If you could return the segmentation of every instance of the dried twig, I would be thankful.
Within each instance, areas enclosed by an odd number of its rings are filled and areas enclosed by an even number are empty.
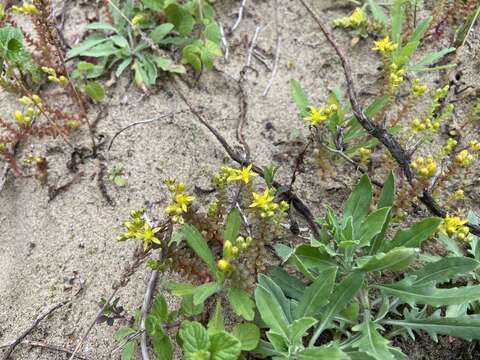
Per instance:
[[[147,343],[147,335],[145,329],[145,323],[155,287],[157,282],[159,271],[155,268],[151,273],[148,285],[145,294],[141,310],[141,314],[140,331],[142,331],[141,336],[140,342],[142,357],[143,360],[149,360],[149,357]]]
[[[219,25],[221,37],[221,39],[224,49],[224,58],[225,62],[228,62],[229,60],[229,47],[225,34],[224,29],[222,24],[220,23]]]
[[[347,93],[354,115],[365,130],[372,136],[379,140],[387,149],[403,171],[408,182],[413,186],[414,178],[414,173],[410,165],[410,157],[393,135],[390,134],[385,127],[375,124],[365,113],[359,102],[357,93],[353,79],[351,67],[349,62],[345,55],[336,42],[332,32],[323,22],[306,0],[300,0],[317,24],[329,43],[334,49],[341,62],[347,86]],[[428,189],[424,189],[422,193],[418,198],[428,209],[434,216],[446,217],[446,212],[433,198]],[[480,235],[480,226],[469,223],[467,225],[470,229],[471,233],[475,235]]]
[[[114,135],[110,141],[107,150],[109,151],[113,145],[114,140],[123,132],[128,129],[135,126],[154,122],[159,121],[167,117],[172,117],[177,114],[183,113],[185,111],[177,111],[179,112],[174,112],[162,115],[158,117],[146,120],[135,122],[128,125],[117,132]]]
[[[62,352],[69,355],[73,353],[73,351],[61,346],[45,343],[46,342],[27,340],[23,340],[22,343],[23,344],[34,347],[37,347],[51,351]],[[74,356],[77,357],[75,358],[82,360],[90,360],[90,359],[82,355],[78,354]],[[12,344],[11,343],[7,343],[9,344],[0,345],[0,349],[8,347]]]
[[[279,1],[275,0],[274,3],[275,10],[274,8],[275,13],[274,17],[275,21],[276,43],[275,56],[273,68],[270,79],[262,95],[265,97],[268,93],[272,85],[277,72],[280,55],[281,41],[279,29],[278,16],[278,2]]]
[[[24,338],[30,334],[39,324],[40,322],[51,314],[58,309],[70,302],[70,300],[66,300],[57,304],[53,307],[44,313],[39,316],[28,329],[27,329],[15,340],[9,345],[7,350],[2,359],[3,360],[7,360],[10,356],[14,350],[16,346],[22,342]]]
[[[239,25],[243,17],[243,14],[246,3],[246,0],[242,0],[241,4],[239,8],[237,18],[234,24],[231,28],[230,31],[231,33],[236,30],[236,29]]]
[[[172,85],[180,97],[197,119],[201,123],[207,128],[220,143],[231,159],[239,164],[244,166],[250,164],[239,154],[232,148],[221,134],[205,120],[201,114],[196,110],[181,91],[175,78],[172,76]],[[305,220],[316,238],[320,236],[318,227],[310,210],[296,194],[292,192],[287,192],[282,194],[286,199],[298,212]],[[251,162],[253,171],[254,171],[262,177],[266,176],[263,169]],[[276,181],[274,181],[272,185],[276,188],[283,188],[284,186]]]
[[[246,65],[247,67],[251,66],[252,57],[254,48],[255,48],[256,42],[259,34],[262,29],[262,27],[261,26],[257,26],[254,34],[251,41],[248,52]]]
[[[10,168],[7,162],[4,166],[3,170],[0,176],[0,193],[1,193],[4,187],[8,177],[8,175]]]

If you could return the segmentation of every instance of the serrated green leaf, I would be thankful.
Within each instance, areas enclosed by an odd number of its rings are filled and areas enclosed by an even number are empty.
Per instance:
[[[150,314],[154,316],[163,322],[167,321],[168,315],[168,306],[166,301],[162,294],[160,294],[155,297],[151,307]]]
[[[357,348],[371,356],[377,360],[396,360],[397,358],[392,351],[393,349],[390,345],[390,341],[382,337],[377,330],[377,324],[372,321],[366,321],[365,323],[357,325],[351,329],[354,331],[361,332],[361,337],[358,341],[354,343],[353,347]]]
[[[409,68],[409,70],[414,71],[423,71],[428,70],[428,66],[436,62],[442,58],[449,53],[453,52],[457,49],[453,48],[446,48],[439,51],[429,53],[426,55],[418,62]]]
[[[185,315],[188,316],[193,316],[198,315],[202,313],[204,309],[204,303],[198,304],[200,305],[195,306],[193,302],[193,295],[186,295],[188,296],[183,296],[183,300],[180,309],[180,313]]]
[[[372,257],[368,257],[362,261],[360,266],[354,269],[360,271],[366,272],[373,271],[398,271],[403,270],[409,266],[416,258],[417,251],[413,248],[408,248],[398,247],[385,254],[386,253],[380,253]]]
[[[480,264],[478,261],[471,258],[463,257],[447,257],[435,262],[426,264],[425,266],[420,269],[410,273],[406,274],[406,276],[416,277],[413,281],[413,285],[418,285],[432,282],[439,283],[449,281],[458,276],[466,274],[478,268]]]
[[[211,343],[206,330],[199,322],[186,321],[182,321],[178,334],[182,342],[182,349],[185,355],[192,354],[203,350],[208,351]]]
[[[296,320],[303,317],[315,316],[321,307],[327,304],[335,282],[337,268],[330,268],[321,272],[313,283],[305,289],[303,295],[294,312]]]
[[[232,335],[237,338],[241,342],[241,351],[250,351],[254,350],[257,346],[259,342],[260,338],[260,330],[256,324],[250,323],[243,323],[245,324],[240,324],[233,327],[232,331]]]
[[[242,317],[248,321],[252,321],[254,316],[254,302],[250,297],[248,293],[246,293],[243,289],[237,288],[230,288],[227,294],[229,301],[233,311],[238,315]]]
[[[224,332],[220,332],[213,335],[210,339],[211,344],[210,345],[211,360],[237,360],[241,352],[241,344],[239,340],[234,336],[228,333]]]

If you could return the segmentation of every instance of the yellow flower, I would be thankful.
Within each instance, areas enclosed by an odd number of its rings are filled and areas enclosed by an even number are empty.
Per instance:
[[[264,210],[268,210],[274,199],[274,196],[271,195],[271,191],[267,188],[264,192],[263,194],[256,193],[252,193],[252,194],[254,198],[254,202],[248,207],[253,208],[258,208]]]
[[[310,107],[309,111],[310,111],[308,116],[304,117],[304,120],[309,122],[314,126],[318,124],[327,120],[328,118],[323,112],[321,108]]]
[[[250,166],[244,167],[243,166],[242,170],[228,168],[228,170],[231,170],[227,179],[227,181],[231,182],[234,181],[242,181],[246,184],[248,184],[249,183],[251,178],[257,176],[258,176],[258,174],[252,171],[252,164],[248,165]]]
[[[460,200],[464,199],[464,191],[462,189],[458,189],[460,190],[455,191],[453,195],[453,198],[456,200]]]
[[[422,178],[429,178],[435,175],[435,174],[437,170],[437,164],[433,157],[433,156],[430,155],[425,158],[421,157],[416,158],[412,163],[412,166]]]
[[[231,267],[229,262],[228,261],[224,259],[219,259],[217,263],[217,267],[222,271],[226,271],[230,270]]]
[[[398,48],[398,44],[394,43],[390,40],[389,36],[386,36],[386,37],[380,40],[374,42],[374,46],[372,50],[380,52],[383,55],[389,54],[396,50]]]
[[[463,167],[468,167],[474,160],[474,156],[471,154],[470,154],[468,150],[465,149],[461,151],[456,155],[455,159],[458,164]]]
[[[145,221],[143,228],[137,235],[139,239],[143,240],[144,244],[144,250],[146,250],[151,243],[161,244],[161,241],[156,237],[156,233],[157,233],[162,229],[158,227],[157,228],[153,228],[146,222]]]
[[[175,199],[176,204],[181,208],[183,212],[187,212],[188,205],[194,200],[194,197],[192,196],[187,195],[183,194],[176,194]]]
[[[447,214],[442,225],[441,224],[440,230],[450,236],[455,237],[461,240],[466,240],[469,233],[469,228],[466,226],[467,220],[455,216],[451,216]]]
[[[419,79],[415,79],[413,83],[412,90],[413,95],[417,97],[421,96],[428,90],[428,86],[426,85],[421,85],[421,83]]]

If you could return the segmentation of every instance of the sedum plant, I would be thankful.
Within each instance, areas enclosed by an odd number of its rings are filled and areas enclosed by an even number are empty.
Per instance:
[[[172,46],[182,51],[181,62],[185,64],[190,64],[198,73],[204,68],[211,69],[215,57],[221,56],[219,27],[215,20],[215,12],[206,0],[192,0],[184,3],[173,0],[169,1],[156,1],[144,0],[137,2],[129,0],[108,1],[112,23],[102,22],[90,23],[87,28],[95,32],[87,39],[69,51],[68,58],[87,57],[98,59],[98,64],[86,75],[91,78],[99,77],[110,71],[114,71],[116,77],[121,76],[126,69],[131,68],[133,72],[136,83],[140,86],[150,87],[156,84],[161,72],[184,73],[185,68],[171,60],[168,50]]]
[[[425,331],[435,339],[439,335],[446,335],[468,339],[480,339],[480,322],[476,315],[468,315],[467,310],[480,296],[480,285],[465,285],[461,278],[469,278],[480,265],[476,259],[462,256],[454,256],[437,259],[424,256],[420,249],[422,242],[436,233],[441,221],[437,218],[428,218],[416,223],[409,228],[397,230],[393,237],[387,236],[391,217],[395,191],[394,178],[391,173],[386,181],[375,209],[371,211],[372,189],[368,176],[364,176],[345,204],[342,218],[328,207],[325,219],[321,224],[321,238],[292,248],[284,245],[276,245],[276,250],[283,259],[284,266],[294,269],[299,276],[293,276],[282,268],[275,268],[268,276],[260,274],[255,292],[256,306],[266,329],[266,336],[255,351],[262,356],[275,359],[406,359],[405,355],[391,344],[391,338],[401,335],[415,337],[415,333]]]

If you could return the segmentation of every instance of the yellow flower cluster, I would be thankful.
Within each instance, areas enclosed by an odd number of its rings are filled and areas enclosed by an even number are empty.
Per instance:
[[[453,199],[458,201],[459,200],[463,200],[465,195],[463,190],[462,189],[458,189],[460,190],[455,191],[452,197],[453,197]]]
[[[252,177],[258,176],[258,174],[252,171],[252,164],[251,164],[246,167],[242,167],[242,170],[229,167],[222,167],[222,171],[225,176],[226,176],[226,182],[242,181],[246,184],[250,183]]]
[[[329,117],[336,113],[338,111],[338,107],[335,103],[330,105],[326,105],[319,108],[311,107],[309,109],[309,113],[305,118],[304,116],[304,120],[308,122],[313,126],[315,126],[329,119]]]
[[[24,162],[26,165],[37,164],[35,165],[40,165],[46,161],[47,160],[43,157],[36,155],[32,154],[28,154],[24,160]]]
[[[434,176],[437,170],[437,164],[433,157],[433,156],[430,155],[426,157],[419,157],[417,158],[412,162],[412,166],[416,171],[420,177],[425,178],[429,178],[433,176]]]
[[[363,147],[362,146],[359,150],[360,158],[362,163],[366,163],[370,160],[372,153],[372,152],[370,149]]]
[[[426,93],[427,89],[428,91],[428,86],[424,84],[423,86],[418,78],[413,81],[412,89],[412,93],[415,97],[419,97]]]
[[[286,201],[282,201],[278,204],[274,202],[274,197],[271,189],[267,188],[263,193],[252,193],[254,200],[254,202],[248,207],[252,208],[256,208],[261,211],[260,216],[263,218],[271,218],[276,215],[274,214],[283,213],[289,209],[289,205]]]
[[[405,71],[395,63],[392,63],[389,68],[389,86],[392,91],[397,89],[404,81],[404,79]]]
[[[62,76],[57,76],[56,72],[53,68],[47,67],[42,67],[42,71],[46,73],[48,76],[47,75],[48,80],[54,82],[58,83],[63,86],[65,86],[67,83],[68,85],[68,80],[65,76],[61,75]]]
[[[381,55],[386,55],[390,54],[398,48],[398,44],[394,43],[390,40],[389,36],[386,36],[386,37],[380,40],[374,42],[374,46],[371,50],[378,51]]]
[[[145,251],[153,244],[161,245],[161,241],[155,235],[162,229],[158,227],[153,228],[143,217],[144,213],[143,209],[139,210],[135,210],[130,213],[130,221],[125,222],[124,225],[127,231],[123,234],[117,237],[117,241],[123,241],[134,238],[140,240],[144,243],[144,249]]]
[[[27,3],[24,3],[20,6],[15,6],[17,5],[12,6],[12,11],[17,13],[21,13],[26,15],[33,14],[38,14],[39,12],[38,8],[35,5]]]
[[[178,182],[174,179],[165,179],[164,183],[172,194],[173,195],[172,202],[166,207],[165,211],[171,218],[173,223],[183,223],[184,221],[182,215],[188,211],[188,207],[190,203],[194,200],[194,197],[189,195],[185,193],[186,187],[184,183]]]
[[[351,16],[338,19],[334,20],[334,25],[339,27],[356,29],[363,25],[365,25],[368,23],[367,18],[364,12],[361,8],[356,8],[352,14]]]
[[[470,140],[472,141],[468,141],[470,142],[468,143],[472,151],[476,152],[480,152],[480,144],[479,142],[475,140]]]
[[[467,167],[472,164],[472,163],[475,159],[474,155],[473,155],[466,149],[465,149],[461,151],[455,156],[455,160],[460,166],[465,167]]]
[[[132,18],[131,22],[133,26],[138,26],[144,19],[144,15],[142,14],[137,14]]]
[[[227,239],[224,243],[223,250],[223,258],[218,261],[217,264],[218,268],[222,271],[229,271],[231,268],[231,260],[237,259],[241,253],[243,251],[247,249],[253,241],[252,237],[249,236],[245,238],[240,235],[233,243]]]
[[[446,145],[443,147],[442,151],[444,155],[449,155],[453,150],[458,143],[454,138],[449,138]]]
[[[458,238],[460,240],[468,240],[469,228],[465,225],[467,222],[467,220],[459,218],[460,217],[450,216],[447,214],[446,218],[445,218],[443,223],[440,228],[442,232],[446,233],[449,236]]]
[[[417,118],[416,118],[412,120],[411,127],[414,132],[422,132],[428,130],[435,132],[440,128],[440,121],[437,119],[433,121],[429,118],[428,118],[423,121]]]

